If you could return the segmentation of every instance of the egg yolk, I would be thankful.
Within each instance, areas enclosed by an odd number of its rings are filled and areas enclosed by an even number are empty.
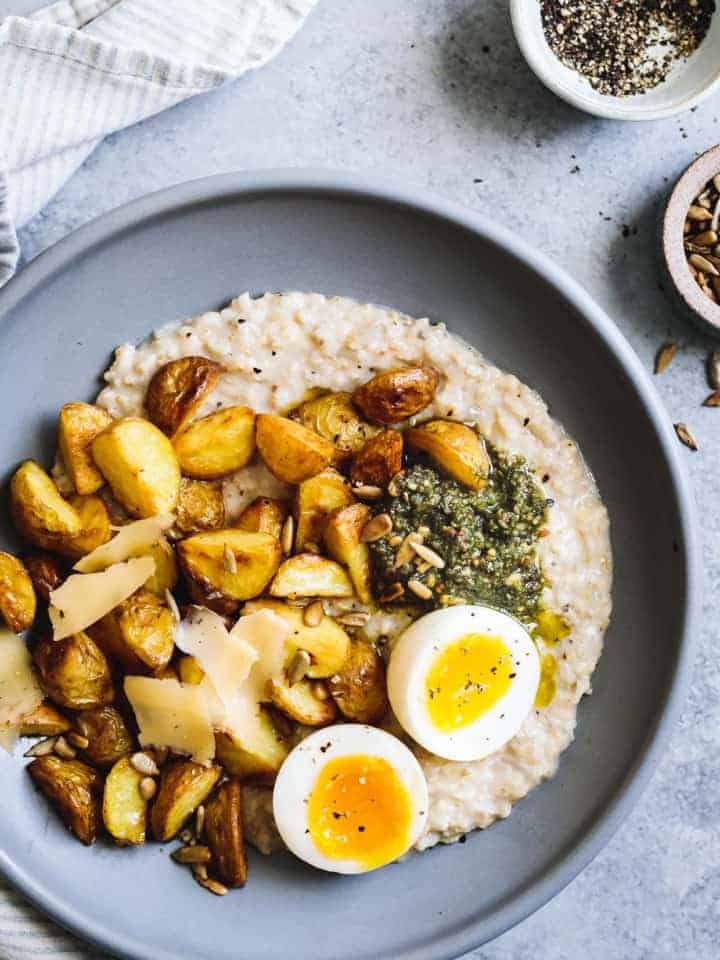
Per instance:
[[[439,731],[450,732],[471,724],[485,713],[506,694],[515,675],[515,667],[509,650],[500,637],[479,634],[467,634],[444,647],[433,660],[426,678],[426,702],[428,713],[433,724]]]
[[[412,804],[408,790],[394,768],[383,758],[366,755],[346,755],[330,761],[323,766],[308,800],[308,829],[319,852],[331,859],[355,861],[370,870],[395,860],[409,848],[412,817]]]

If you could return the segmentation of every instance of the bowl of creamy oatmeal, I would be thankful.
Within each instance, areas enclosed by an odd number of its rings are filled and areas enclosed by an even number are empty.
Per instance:
[[[223,369],[186,421],[169,425],[186,481],[221,485],[224,590],[208,590],[208,558],[218,526],[193,531],[175,547],[195,608],[208,610],[231,631],[238,611],[225,605],[242,553],[230,531],[275,539],[258,527],[257,499],[284,501],[324,472],[335,471],[351,488],[352,500],[334,506],[344,520],[361,517],[372,571],[369,590],[379,609],[361,602],[362,570],[343,552],[342,523],[334,537],[318,527],[315,501],[298,499],[293,537],[304,523],[302,550],[283,550],[265,585],[241,601],[266,625],[286,606],[304,621],[316,597],[356,648],[366,642],[387,665],[391,712],[359,700],[340,674],[307,673],[298,683],[327,684],[336,713],[295,748],[322,764],[337,729],[373,729],[383,736],[372,754],[412,785],[419,770],[426,789],[410,834],[415,852],[382,870],[342,880],[306,867],[283,847],[316,865],[294,833],[293,797],[302,778],[302,759],[282,758],[279,801],[267,784],[242,784],[245,838],[268,857],[249,851],[249,884],[229,901],[203,897],[153,845],[127,853],[96,843],[91,857],[52,821],[46,842],[63,855],[63,884],[47,854],[40,860],[17,839],[37,835],[43,807],[14,762],[0,758],[9,783],[13,833],[0,838],[6,874],[61,922],[130,956],[150,956],[159,950],[204,956],[210,930],[214,957],[234,951],[240,926],[246,955],[280,956],[291,935],[299,956],[453,956],[477,944],[526,914],[578,871],[612,830],[647,776],[682,680],[693,579],[687,491],[653,395],[620,337],[584,294],[530,251],[509,253],[501,234],[463,213],[406,196],[308,178],[212,181],[119,213],[114,222],[92,225],[22,276],[2,295],[4,351],[29,358],[4,399],[19,421],[1,452],[8,467],[30,458],[49,465],[56,439],[42,426],[66,401],[96,402],[112,421],[110,441],[99,443],[96,464],[131,521],[157,519],[162,504],[134,498],[111,465],[117,449],[140,449],[141,435],[126,443],[117,426],[166,417],[162,403],[148,403],[148,389],[170,365],[198,357]],[[443,689],[421,718],[409,709],[420,649],[438,642],[432,618],[447,615],[440,632],[448,642],[469,637],[477,610],[485,617],[479,633],[518,643],[536,666],[512,669],[497,695],[520,720],[488,753],[456,743],[439,710]],[[378,458],[334,462],[338,436],[322,437],[323,399],[342,394],[370,430],[361,447],[386,437],[380,468],[392,460],[387,433],[402,435],[402,470],[377,478]],[[235,470],[217,467],[221,444],[197,443],[198,425],[211,418],[235,430],[237,455],[247,418],[228,411],[252,410],[258,451]],[[389,420],[371,383],[393,371],[434,371],[410,385],[424,403]],[[182,608],[182,652],[187,657],[207,624]],[[461,708],[472,712],[493,684],[489,676],[472,686]],[[59,302],[67,306],[41,339],[32,329]],[[525,676],[532,687],[532,704],[508,698]],[[192,908],[198,927],[179,938],[180,918]],[[152,917],[170,908],[179,921],[160,930]],[[387,751],[384,736],[408,750],[413,762]],[[89,895],[98,882],[108,891],[107,905]],[[254,740],[253,762],[273,762]],[[400,909],[414,920],[402,928],[391,919]],[[288,711],[288,691],[277,689],[275,704]],[[67,479],[60,465],[52,475],[60,491]],[[78,352],[59,357],[70,337]],[[111,907],[121,901],[130,927]],[[152,825],[162,835],[170,813]],[[9,529],[4,550],[18,550]],[[304,668],[323,662],[316,650]],[[101,392],[95,377],[108,368]]]

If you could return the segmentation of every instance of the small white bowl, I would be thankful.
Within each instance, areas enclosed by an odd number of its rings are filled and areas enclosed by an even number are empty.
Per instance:
[[[684,63],[680,62],[674,66],[667,78],[656,87],[643,94],[621,97],[600,94],[579,74],[563,65],[551,50],[544,36],[540,10],[540,0],[511,0],[511,18],[517,42],[529,66],[545,86],[571,105],[594,115],[607,118],[636,121],[666,118],[690,109],[708,96],[720,89],[720,4],[713,17],[708,33],[696,52]]]

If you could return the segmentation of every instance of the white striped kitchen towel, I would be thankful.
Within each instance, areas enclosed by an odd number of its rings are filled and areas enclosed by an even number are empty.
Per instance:
[[[7,17],[0,22],[0,287],[14,273],[19,256],[17,229],[42,208],[104,136],[148,117],[191,96],[207,92],[270,60],[294,34],[318,0],[75,0],[61,0],[27,17]]]

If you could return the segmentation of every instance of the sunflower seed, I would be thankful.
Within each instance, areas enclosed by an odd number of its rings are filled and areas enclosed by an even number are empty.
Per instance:
[[[445,566],[445,561],[440,555],[430,548],[425,545],[421,542],[413,542],[411,544],[413,551],[429,564],[438,569],[443,569]]]
[[[366,625],[370,618],[370,614],[365,612],[356,612],[354,613],[347,613],[337,618],[337,622],[345,626],[354,627],[361,627]]]
[[[237,572],[237,562],[234,553],[227,544],[225,544],[223,554],[223,567],[226,572],[234,576]]]
[[[698,445],[696,440],[687,426],[682,421],[674,424],[675,431],[680,441],[691,450],[696,451],[698,450]]]
[[[202,804],[197,807],[195,818],[195,836],[199,839],[203,836],[205,823],[205,806]]]
[[[703,405],[709,407],[720,407],[720,391],[713,391],[705,400]]]
[[[707,372],[707,378],[709,386],[715,391],[720,390],[720,350],[715,350],[708,354],[706,366]]]
[[[200,863],[198,864],[191,864],[191,868],[194,878],[201,884],[208,879],[207,864]]]
[[[387,587],[379,597],[379,603],[390,603],[402,596],[404,592],[404,589],[402,584],[398,582],[394,582]]]
[[[396,555],[394,564],[396,568],[412,562],[415,556],[414,545],[418,543],[422,543],[423,536],[418,530],[407,535],[403,541]]]
[[[88,738],[74,731],[72,731],[67,734],[67,741],[73,746],[79,749],[84,750],[88,748],[90,742]]]
[[[292,686],[304,679],[311,664],[311,656],[306,650],[297,650],[292,659],[288,667],[287,672],[288,683]]]
[[[382,488],[378,486],[360,484],[352,487],[352,492],[359,498],[363,500],[375,500],[381,498],[383,494]]]
[[[699,272],[713,276],[719,276],[720,274],[714,265],[705,257],[699,254],[693,254],[687,259]]]
[[[712,215],[710,211],[699,205],[691,205],[687,212],[687,219],[694,221],[703,221],[712,219]]]
[[[312,686],[313,695],[320,701],[325,701],[329,699],[330,695],[325,684],[320,681],[315,681]]]
[[[202,880],[196,877],[201,886],[205,889],[217,896],[224,896],[229,892],[227,887],[218,881],[211,878],[203,879]]]
[[[391,517],[386,513],[382,513],[377,515],[367,522],[362,530],[360,538],[362,542],[375,542],[385,537],[391,531],[393,526]]]
[[[56,737],[49,737],[37,742],[26,751],[24,755],[26,757],[35,757],[46,756],[54,752],[55,747]]]
[[[151,800],[155,795],[157,791],[157,782],[151,777],[144,777],[139,784],[139,790],[142,797],[146,800]]]
[[[207,846],[199,845],[183,846],[175,851],[170,855],[174,861],[181,864],[206,864],[213,858],[210,850]]]
[[[407,583],[407,587],[417,596],[424,600],[432,599],[432,592],[426,585],[419,581],[411,578]]]
[[[324,614],[324,608],[321,600],[315,600],[305,608],[303,615],[303,621],[306,626],[313,627],[318,626],[322,621]]]
[[[707,230],[693,236],[692,240],[694,245],[696,244],[702,247],[714,246],[718,241],[718,234],[712,230]]]
[[[76,752],[68,743],[64,736],[58,736],[55,742],[54,751],[57,755],[65,759],[74,759],[76,756]]]
[[[155,776],[159,774],[159,770],[154,759],[144,752],[136,752],[131,758],[130,762],[133,768],[138,772],[148,776]]]
[[[292,550],[294,538],[294,518],[289,514],[282,526],[281,537],[281,547],[284,554],[289,555]]]
[[[667,368],[674,358],[677,352],[677,343],[673,341],[668,341],[659,349],[656,355],[655,360],[654,372],[656,375],[661,373]]]

